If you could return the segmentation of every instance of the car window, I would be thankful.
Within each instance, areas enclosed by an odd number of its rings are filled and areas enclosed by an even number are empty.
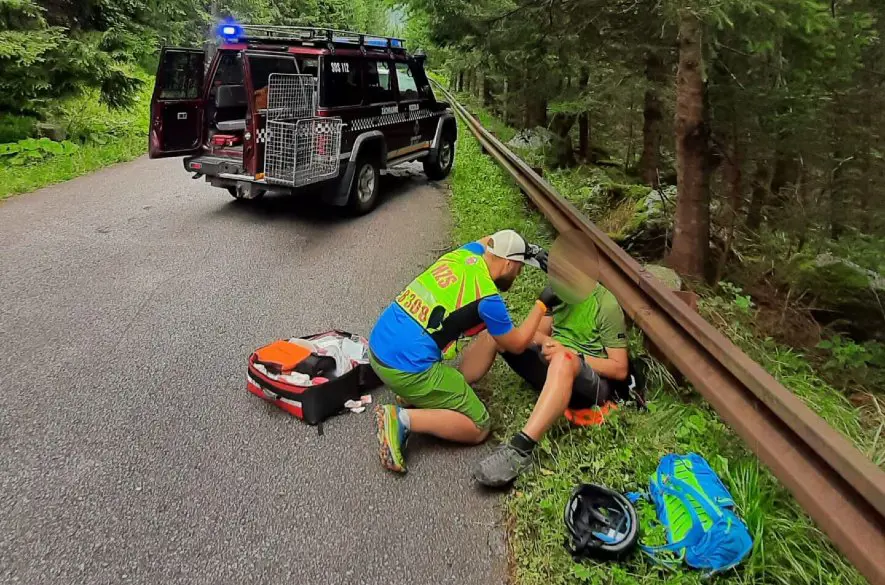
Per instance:
[[[160,89],[159,99],[173,100],[178,99],[196,99],[201,97],[203,77],[203,55],[195,53],[178,51],[170,51],[165,53],[161,67],[161,74],[162,85]]]
[[[305,58],[301,59],[298,59],[298,64],[299,70],[301,74],[310,75],[316,77],[318,74],[318,60],[314,58]]]
[[[221,54],[212,85],[214,88],[223,85],[242,85],[244,81],[241,53],[225,51]]]
[[[389,62],[379,61],[367,61],[366,66],[366,76],[365,80],[366,88],[366,97],[368,103],[382,103],[396,101],[396,97],[392,83],[393,76],[391,74]]]
[[[363,101],[360,89],[360,75],[359,62],[353,59],[336,58],[330,57],[325,59],[323,86],[323,97],[322,102],[325,107],[332,107],[358,105]]]
[[[414,100],[419,98],[419,94],[416,83],[413,77],[408,65],[404,63],[396,63],[396,68],[397,80],[399,91],[400,100]]]
[[[289,56],[281,57],[277,57],[253,55],[249,55],[249,65],[251,78],[254,92],[267,87],[270,75],[275,73],[282,74],[297,74],[298,70],[294,58]]]

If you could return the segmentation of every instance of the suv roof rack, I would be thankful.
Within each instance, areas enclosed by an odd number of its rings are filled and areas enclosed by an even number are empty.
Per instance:
[[[236,26],[238,30],[237,40],[244,42],[264,41],[274,43],[311,43],[320,42],[336,46],[352,46],[400,51],[405,51],[405,40],[400,38],[366,34],[350,31],[327,28],[268,25],[253,25],[245,24]]]

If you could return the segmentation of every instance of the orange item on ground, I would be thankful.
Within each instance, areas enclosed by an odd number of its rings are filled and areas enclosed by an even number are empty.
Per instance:
[[[284,340],[280,340],[265,346],[259,349],[255,352],[257,361],[273,372],[283,374],[292,372],[297,365],[306,358],[311,355],[311,351],[307,347]]]
[[[604,422],[605,416],[610,412],[618,408],[615,403],[608,401],[598,408],[576,409],[578,410],[566,409],[565,414],[568,421],[577,426],[595,426],[600,425]]]

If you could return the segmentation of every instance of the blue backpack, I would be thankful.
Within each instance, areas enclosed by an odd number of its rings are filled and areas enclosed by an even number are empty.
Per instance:
[[[650,478],[649,498],[655,507],[658,520],[666,528],[668,545],[652,547],[640,544],[640,548],[654,560],[660,564],[675,565],[683,561],[691,567],[708,571],[708,575],[729,569],[740,563],[752,549],[753,543],[746,525],[733,511],[734,501],[728,491],[703,457],[692,453],[687,455],[666,455],[660,462],[655,475]],[[642,496],[633,492],[628,497],[634,502]],[[661,553],[674,553],[675,558]]]

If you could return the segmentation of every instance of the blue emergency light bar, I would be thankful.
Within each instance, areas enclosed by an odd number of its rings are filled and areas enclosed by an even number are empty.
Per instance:
[[[243,27],[231,21],[221,22],[218,28],[218,35],[227,42],[232,43],[237,42],[244,34]]]
[[[258,42],[262,41],[271,43],[290,42],[304,43],[315,46],[315,43],[328,43],[334,45],[345,45],[397,50],[401,51],[405,49],[405,43],[403,39],[383,36],[370,35],[349,31],[322,28],[264,25],[242,25],[229,21],[221,24],[218,28],[219,35],[227,42]]]

